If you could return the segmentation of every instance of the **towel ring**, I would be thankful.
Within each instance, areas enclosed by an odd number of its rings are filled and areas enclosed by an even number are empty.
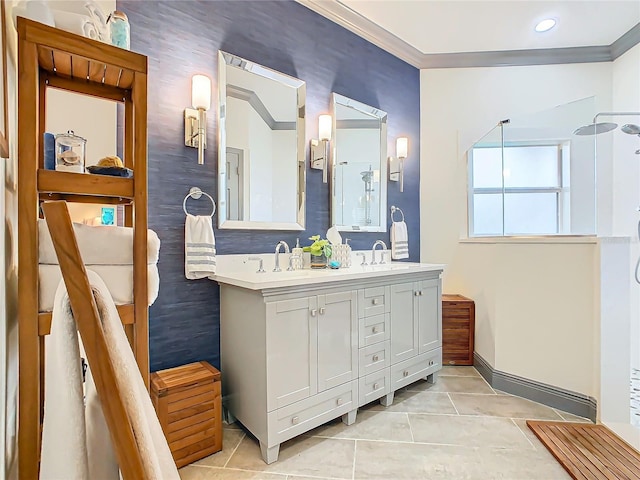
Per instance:
[[[186,215],[189,215],[186,208],[186,203],[189,198],[199,199],[203,194],[210,199],[212,203],[212,212],[209,216],[213,217],[216,211],[216,206],[215,202],[211,196],[197,187],[192,187],[189,192],[185,197],[183,203],[183,209]]]
[[[402,216],[400,221],[404,221],[405,220],[403,211],[399,208],[395,206],[391,206],[391,218],[392,222],[396,222],[393,217],[393,216],[396,211],[400,213],[401,215]]]

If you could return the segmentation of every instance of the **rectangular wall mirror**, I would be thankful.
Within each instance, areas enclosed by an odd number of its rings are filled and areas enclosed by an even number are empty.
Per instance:
[[[380,232],[386,231],[387,175],[386,157],[387,153],[387,113],[378,109],[338,94],[332,93],[332,108],[334,125],[331,169],[331,222],[341,231],[357,231]]]
[[[225,52],[219,51],[219,84],[218,123],[219,127],[218,192],[218,228],[232,229],[305,230],[305,82]]]

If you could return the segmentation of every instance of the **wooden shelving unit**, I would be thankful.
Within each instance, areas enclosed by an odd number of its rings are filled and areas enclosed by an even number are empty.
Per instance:
[[[44,366],[44,336],[50,332],[52,314],[38,311],[38,223],[40,202],[50,200],[125,205],[125,225],[134,228],[134,281],[133,304],[119,307],[125,329],[145,382],[149,386],[147,257],[147,57],[22,18],[18,18],[18,179],[19,183],[18,224],[19,248],[18,252],[19,374],[19,407],[18,430],[19,479],[38,479],[43,404]],[[124,148],[124,165],[134,171],[134,177],[129,179],[86,174],[78,174],[45,170],[43,141],[46,113],[46,93],[49,87],[124,103],[125,109]]]

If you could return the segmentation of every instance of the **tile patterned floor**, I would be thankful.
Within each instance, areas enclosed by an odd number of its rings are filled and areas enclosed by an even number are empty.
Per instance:
[[[374,480],[564,480],[570,478],[527,427],[525,419],[544,419],[560,421],[589,421],[525,399],[494,391],[472,367],[445,367],[435,385],[420,381],[396,392],[394,404],[386,409],[376,402],[359,409],[355,425],[348,427],[337,419],[281,445],[279,460],[268,466],[262,461],[257,441],[237,424],[224,428],[224,450],[180,470],[182,480]]]

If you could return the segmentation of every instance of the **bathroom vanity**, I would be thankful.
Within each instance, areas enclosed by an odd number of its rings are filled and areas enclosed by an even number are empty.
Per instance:
[[[252,271],[229,271],[216,275],[221,294],[221,367],[223,374],[223,401],[230,416],[235,417],[258,438],[264,461],[269,464],[277,460],[280,443],[340,416],[348,426],[355,421],[358,407],[379,399],[386,407],[393,402],[394,391],[421,378],[433,383],[442,364],[441,293],[441,265],[398,262],[384,265],[360,266],[337,270],[306,270],[260,273]]]

